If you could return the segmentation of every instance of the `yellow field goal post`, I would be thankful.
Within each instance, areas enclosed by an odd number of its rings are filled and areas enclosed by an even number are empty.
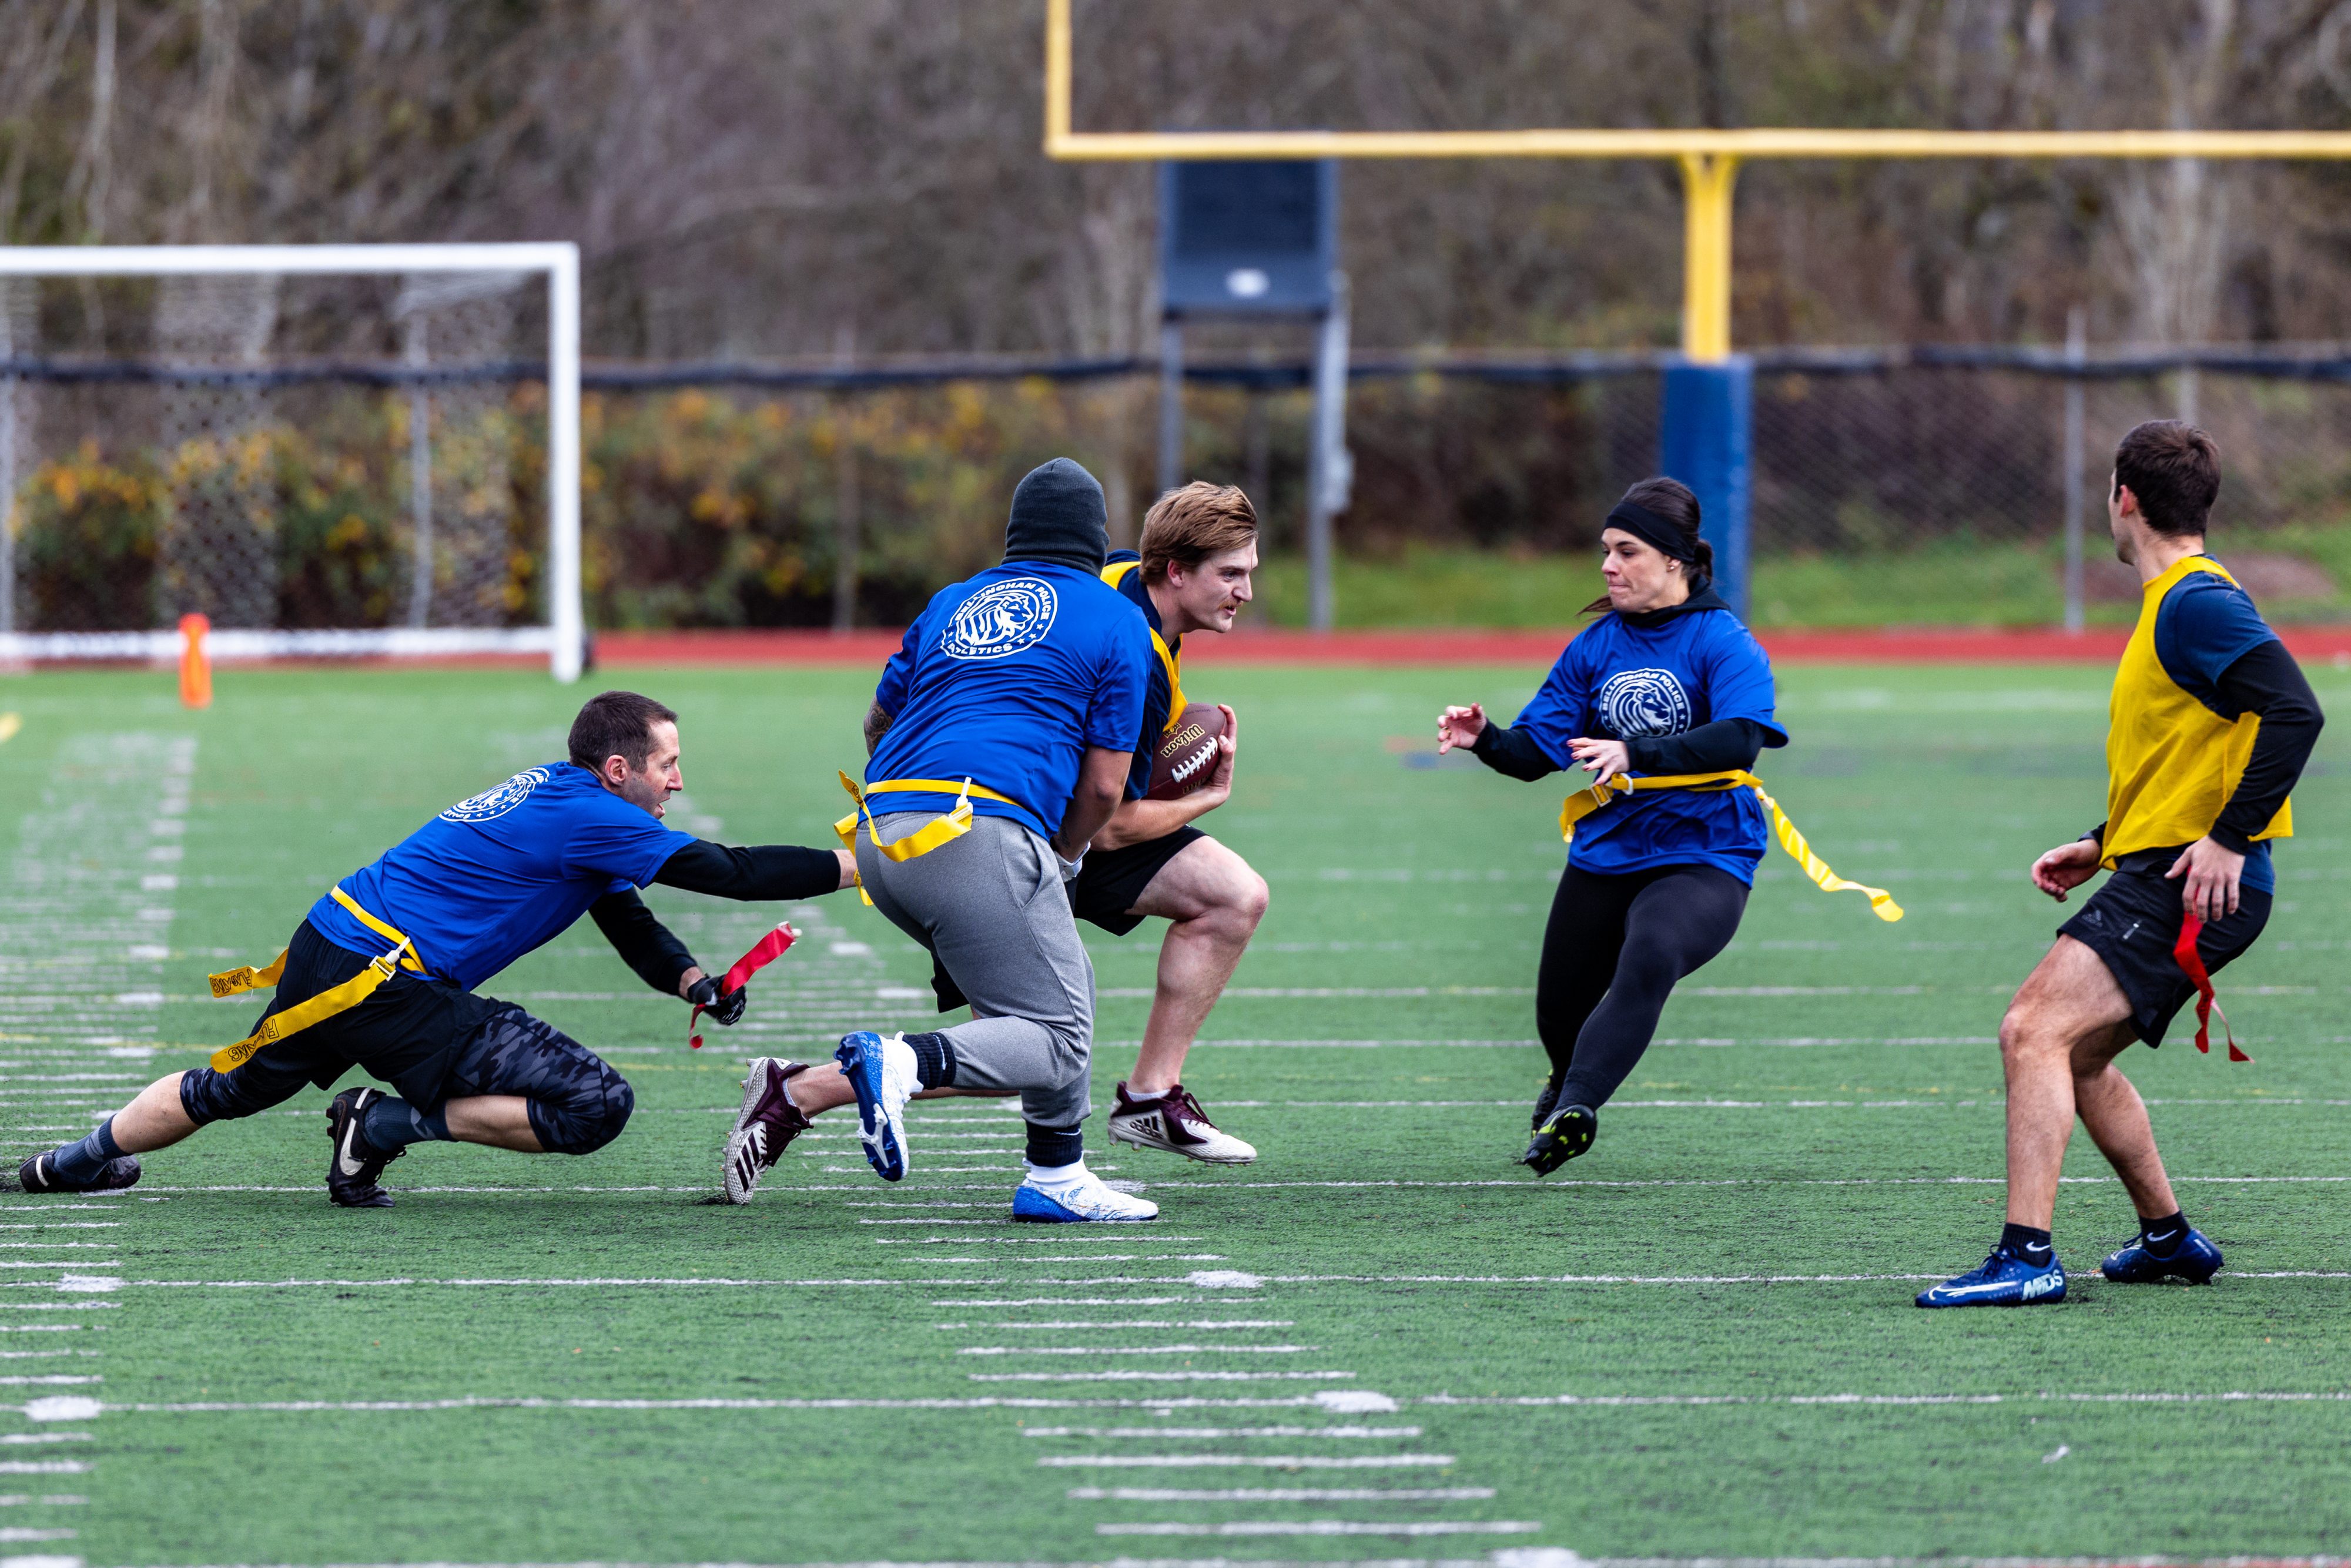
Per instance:
[[[1730,565],[1734,599],[1745,590],[1747,420],[1752,381],[1731,350],[1732,194],[1739,168],[1750,161],[1927,158],[2351,161],[2351,131],[1959,131],[1771,128],[1726,130],[1583,128],[1419,131],[1090,131],[1072,127],[1072,0],[1047,0],[1044,75],[1044,152],[1058,161],[1106,162],[1531,158],[1670,160],[1682,172],[1685,199],[1685,263],[1681,352],[1692,375],[1678,400],[1673,384],[1667,392],[1667,467],[1694,486],[1708,517],[1722,519],[1717,556]],[[1723,385],[1708,387],[1708,367],[1721,367]]]

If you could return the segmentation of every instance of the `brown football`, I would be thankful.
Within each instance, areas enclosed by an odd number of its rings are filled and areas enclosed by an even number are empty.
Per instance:
[[[1180,799],[1205,786],[1214,774],[1218,740],[1227,731],[1224,711],[1213,704],[1193,701],[1185,708],[1177,723],[1163,736],[1155,750],[1147,798],[1157,801]]]

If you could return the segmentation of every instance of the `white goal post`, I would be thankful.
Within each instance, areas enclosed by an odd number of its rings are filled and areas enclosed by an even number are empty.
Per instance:
[[[89,246],[0,246],[0,292],[15,280],[370,277],[405,277],[411,291],[437,276],[456,286],[460,273],[544,278],[548,329],[545,363],[512,366],[514,380],[546,379],[545,567],[532,601],[543,610],[537,624],[427,624],[426,606],[432,604],[431,453],[423,391],[415,394],[413,483],[421,487],[410,550],[416,594],[408,624],[223,625],[207,639],[213,656],[223,659],[417,656],[503,653],[545,654],[558,681],[573,682],[582,671],[584,645],[580,543],[580,302],[579,248],[569,243]],[[0,293],[0,662],[176,658],[182,643],[166,604],[146,616],[145,625],[91,629],[18,628],[18,542],[14,525],[19,486],[17,390],[43,375],[89,382],[104,379],[97,371],[27,355],[9,329],[6,296]],[[411,366],[420,365],[421,331],[409,339]],[[418,371],[408,384],[428,389],[432,378]],[[242,371],[251,383],[272,372]],[[213,379],[233,382],[233,370]]]

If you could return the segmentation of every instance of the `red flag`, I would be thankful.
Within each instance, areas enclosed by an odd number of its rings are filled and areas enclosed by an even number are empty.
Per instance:
[[[786,922],[766,935],[729,967],[719,985],[719,995],[724,996],[739,989],[753,975],[789,949],[799,935]],[[705,1005],[695,1002],[690,1020],[690,1048],[699,1050],[704,1039],[695,1028]]]
[[[2219,1009],[2215,991],[2196,945],[2204,923],[2192,910],[2185,913],[2181,931],[2173,951],[2175,961],[2197,988],[2198,1027],[2194,1040],[2199,1052],[2210,1053],[2209,1023],[2213,1012],[2220,1011],[2231,1061],[2244,1062],[2252,1061],[2236,1044],[2223,1009]]]

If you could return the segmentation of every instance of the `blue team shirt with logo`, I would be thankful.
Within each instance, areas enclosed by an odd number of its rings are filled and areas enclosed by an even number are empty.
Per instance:
[[[472,988],[572,925],[595,901],[609,893],[649,884],[673,853],[695,840],[606,789],[593,772],[568,761],[532,768],[444,811],[372,862],[340,883],[362,908],[412,938],[429,973],[464,988]],[[349,914],[329,894],[312,906],[308,920],[328,940],[352,952],[380,954],[391,944]]]
[[[1749,719],[1786,740],[1773,716],[1773,682],[1768,657],[1746,627],[1729,611],[1707,610],[1687,612],[1651,629],[1635,628],[1612,612],[1574,637],[1514,725],[1562,768],[1577,768],[1567,742],[1576,737],[1625,739],[1677,735],[1719,719]],[[1663,865],[1698,863],[1716,866],[1750,884],[1768,841],[1767,814],[1750,789],[1718,792],[1667,791],[1625,796],[1575,825],[1570,863],[1591,873],[1625,873]]]
[[[1061,826],[1088,747],[1124,752],[1136,747],[1155,655],[1142,612],[1093,572],[1053,563],[1014,561],[939,591],[914,623],[883,674],[874,701],[893,721],[865,770],[868,783],[898,779],[970,780],[1010,798],[1012,805],[973,797],[977,814],[1009,817],[1047,838]],[[896,791],[873,798],[873,812],[944,811],[954,805],[954,794]]]

